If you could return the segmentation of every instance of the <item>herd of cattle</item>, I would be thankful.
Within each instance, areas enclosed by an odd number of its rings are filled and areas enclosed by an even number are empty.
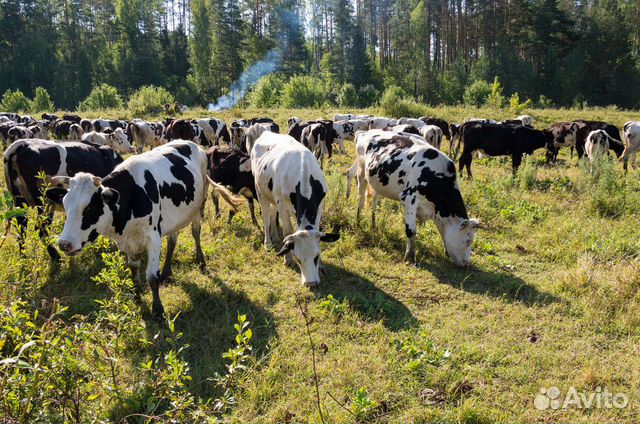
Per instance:
[[[527,115],[501,122],[484,119],[468,119],[460,125],[431,117],[393,119],[360,115],[336,115],[333,120],[303,121],[294,117],[288,120],[288,134],[280,134],[280,128],[271,118],[238,119],[229,126],[221,119],[167,119],[161,122],[86,119],[70,114],[59,117],[44,113],[40,120],[11,113],[0,113],[0,140],[7,146],[4,155],[5,182],[16,206],[37,208],[43,218],[38,225],[41,237],[46,235],[55,209],[64,208],[66,219],[56,246],[67,255],[75,255],[101,235],[111,238],[126,255],[138,281],[142,257],[147,256],[146,279],[152,289],[154,317],[162,317],[163,309],[159,295],[159,283],[171,275],[171,262],[179,231],[191,223],[198,264],[206,266],[200,243],[200,228],[208,189],[211,185],[216,216],[220,216],[219,196],[231,206],[229,221],[246,198],[255,225],[254,198],[260,203],[265,245],[271,247],[276,240],[283,240],[279,254],[288,265],[298,264],[303,284],[313,287],[319,284],[321,270],[320,241],[333,242],[340,236],[320,230],[323,200],[328,190],[322,168],[325,156],[331,158],[334,144],[344,153],[344,140],[356,141],[356,161],[347,172],[347,197],[350,193],[352,180],[356,178],[359,196],[356,220],[360,218],[366,199],[371,196],[372,226],[379,196],[402,202],[407,242],[405,260],[413,262],[417,221],[434,220],[448,255],[459,267],[469,265],[474,236],[481,222],[469,218],[458,186],[454,162],[441,151],[443,137],[449,140],[449,156],[459,159],[459,170],[471,174],[472,154],[477,151],[488,156],[510,155],[515,172],[524,155],[545,147],[547,161],[556,161],[559,147],[570,147],[592,159],[611,150],[626,163],[640,147],[640,122],[628,122],[623,129],[623,139],[615,125],[593,121],[562,122],[542,130],[533,129],[533,119]],[[161,238],[168,238],[165,264],[160,271]],[[18,237],[21,248],[27,217],[17,217],[20,230]],[[61,258],[55,246],[46,246],[53,260]],[[125,158],[120,153],[135,153]],[[51,133],[57,140],[48,140]]]

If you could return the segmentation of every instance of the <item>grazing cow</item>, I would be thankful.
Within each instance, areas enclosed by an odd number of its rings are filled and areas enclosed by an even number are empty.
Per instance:
[[[128,127],[128,131],[129,137],[132,143],[136,148],[138,154],[142,153],[145,146],[157,147],[158,146],[167,143],[167,139],[165,137],[165,125],[161,122],[148,122],[137,119],[131,122]]]
[[[114,120],[96,119],[90,122],[94,131],[99,132],[104,132],[108,129],[115,130],[118,128],[120,128],[125,131],[128,125],[128,122],[124,120]]]
[[[7,124],[5,123],[13,122],[12,120],[5,116],[0,116],[0,124]]]
[[[333,125],[333,121],[327,120],[312,120],[308,121],[301,121],[294,124],[288,129],[288,135],[300,142],[302,142],[302,134],[305,128],[310,125],[318,123],[323,123],[327,125]]]
[[[300,118],[296,117],[290,117],[287,122],[288,128],[289,128],[293,125],[297,123],[302,122],[302,121]]]
[[[82,127],[78,124],[73,123],[69,128],[69,138],[72,140],[80,140],[84,133]]]
[[[384,128],[397,125],[398,121],[395,119],[388,118],[384,117],[371,117],[373,118],[369,118],[369,129],[384,129]]]
[[[548,130],[553,134],[554,140],[554,149],[547,149],[546,155],[547,163],[554,162],[557,160],[558,151],[560,147],[570,147],[572,151],[576,144],[578,129],[578,124],[574,122],[560,122],[552,125]]]
[[[334,121],[355,120],[369,120],[367,119],[374,117],[371,115],[364,115],[344,114],[335,114],[334,117]]]
[[[89,132],[94,130],[93,126],[92,121],[91,121],[87,119],[82,119],[79,124],[84,132]]]
[[[338,139],[338,135],[331,121],[323,121],[316,123],[314,123],[304,128],[300,140],[302,144],[315,154],[319,161],[322,169],[323,168],[324,158],[326,154],[330,159],[332,156],[333,144],[336,139]]]
[[[419,134],[430,144],[440,150],[440,147],[443,135],[442,130],[438,126],[434,125],[425,125],[419,129]]]
[[[44,120],[36,121],[27,127],[32,131],[33,138],[44,139],[49,139],[49,122]]]
[[[618,159],[624,151],[624,144],[619,140],[622,140],[619,130],[615,125],[599,121],[576,120],[574,121],[578,126],[578,130],[576,136],[576,149],[579,159],[584,155],[584,148],[587,137],[591,131],[602,129],[610,136],[609,145],[609,149],[614,151]],[[624,169],[627,170],[627,160],[624,164]]]
[[[398,120],[396,125],[410,125],[416,128],[417,129],[419,129],[425,125],[426,125],[426,123],[420,119],[408,118],[404,117],[399,119]]]
[[[37,121],[31,116],[29,115],[25,115],[23,116],[22,116],[19,122],[25,126],[29,126]]]
[[[445,251],[458,266],[466,266],[470,263],[471,249],[475,234],[480,225],[477,220],[468,218],[466,208],[458,187],[454,163],[442,153],[424,141],[421,137],[385,131],[371,131],[364,133],[359,133],[356,138],[356,161],[348,172],[350,179],[354,176],[357,178],[359,193],[357,220],[364,205],[366,196],[370,186],[373,191],[372,206],[372,226],[375,226],[375,211],[378,198],[383,197],[394,200],[398,200],[403,204],[406,235],[408,240],[404,258],[408,262],[415,262],[414,240],[417,232],[417,222],[432,219],[435,223],[444,244]]]
[[[586,140],[585,145],[585,152],[591,162],[595,161],[596,159],[605,155],[609,153],[609,142],[610,138],[607,133],[603,130],[596,130],[589,133]]]
[[[207,150],[209,176],[213,181],[226,187],[234,194],[244,196],[247,200],[253,225],[258,225],[255,215],[254,204],[254,198],[257,198],[256,194],[254,178],[251,168],[251,163],[250,156],[236,148],[230,147],[214,146]],[[216,216],[220,218],[220,213],[218,197],[214,190],[212,195]],[[228,223],[230,224],[235,214],[235,210],[230,210],[229,214]]]
[[[443,136],[451,141],[452,136],[450,130],[450,126],[448,122],[444,120],[434,117],[430,117],[424,116],[419,118],[423,122],[428,125],[433,125],[437,126],[442,130]]]
[[[416,135],[420,135],[420,130],[412,125],[408,124],[400,124],[392,127],[388,127],[383,130],[401,133],[402,132]]]
[[[116,128],[113,132],[108,134],[92,131],[82,135],[81,140],[87,142],[99,145],[107,145],[114,149],[123,153],[132,153],[134,150],[125,133],[121,128]]]
[[[360,119],[349,120],[337,121],[333,123],[334,130],[335,130],[339,138],[337,139],[339,147],[341,153],[346,153],[346,150],[344,146],[344,140],[355,140],[355,133],[358,131],[364,130],[364,131],[368,130],[369,124],[368,120]]]
[[[60,183],[69,189],[63,200],[67,218],[61,235],[58,240],[58,247],[69,257],[79,253],[81,249],[95,241],[99,235],[105,235],[115,241],[119,249],[127,255],[134,276],[140,280],[138,271],[142,257],[147,254],[146,280],[152,289],[153,303],[152,310],[154,319],[162,318],[164,311],[159,295],[159,286],[161,279],[171,276],[171,262],[179,231],[191,223],[195,243],[196,259],[202,270],[206,265],[200,242],[201,221],[207,192],[207,155],[194,143],[183,140],[176,140],[142,154],[131,157],[103,178],[87,173],[79,173],[72,177],[54,177],[51,182]],[[163,236],[168,238],[166,259],[160,275],[160,258]],[[213,183],[225,198],[233,199],[232,195],[223,187]]]
[[[55,121],[53,129],[55,136],[58,140],[65,140],[69,139],[71,125],[73,125],[73,122],[65,120],[59,120]]]
[[[318,286],[320,281],[320,241],[332,242],[338,239],[340,235],[320,232],[320,224],[322,212],[322,203],[327,191],[327,183],[317,161],[311,152],[290,136],[266,132],[257,140],[251,152],[251,166],[253,170],[257,195],[260,203],[264,225],[264,244],[268,247],[272,246],[273,238],[277,236],[276,226],[278,214],[283,225],[284,245],[277,255],[285,257],[285,263],[292,265],[294,258],[300,267],[302,283],[310,287]],[[295,230],[291,223],[291,217],[295,217],[296,226]]]
[[[537,149],[545,147],[553,150],[553,134],[547,130],[537,130],[526,127],[522,127],[476,122],[469,122],[462,125],[460,132],[460,141],[463,145],[463,150],[459,160],[459,171],[461,175],[465,166],[467,170],[468,178],[472,177],[471,171],[472,153],[477,150],[481,150],[484,154],[491,156],[510,155],[512,159],[512,167],[514,174],[522,161],[524,154],[531,154]]]
[[[7,141],[9,145],[10,144],[17,140],[21,139],[34,138],[34,134],[33,134],[32,130],[24,126],[19,125],[15,125],[9,129]]]
[[[640,148],[640,121],[629,121],[624,124],[623,129],[623,134],[626,144],[625,149],[619,160],[623,161],[627,163],[630,156],[632,159],[632,165],[634,169],[637,169],[636,156],[637,152]]]
[[[36,207],[43,218],[39,223],[38,229],[41,239],[47,234],[48,226],[52,222],[54,209],[61,207],[62,197],[59,190],[53,188],[47,191],[47,197],[53,207],[45,211],[42,201],[43,195],[42,191],[43,181],[38,177],[43,172],[47,179],[61,175],[72,176],[79,172],[89,172],[98,176],[104,176],[113,170],[116,165],[122,162],[122,158],[110,148],[106,146],[97,146],[82,142],[58,142],[34,139],[23,139],[15,142],[4,152],[4,169],[6,186],[12,196],[14,205],[18,207]],[[19,243],[22,250],[23,231],[27,228],[27,219],[25,215],[17,218],[19,230]],[[51,245],[47,245],[47,250],[52,260],[58,260],[60,256],[56,249]]]
[[[260,123],[261,124],[271,124],[271,131],[275,133],[279,133],[279,126],[273,119],[266,117],[261,118],[256,118],[236,120],[232,122],[231,129],[231,144],[235,147],[242,150],[246,144],[245,139],[245,134],[246,130],[253,125]]]
[[[265,132],[269,131],[272,132],[277,133],[277,126],[272,123],[258,123],[254,124],[244,131],[243,143],[242,143],[241,147],[244,147],[243,151],[248,154],[250,153],[256,140]]]
[[[65,120],[70,121],[79,125],[82,119],[79,115],[73,114],[63,114],[63,115],[62,119]]]
[[[45,113],[42,113],[41,118],[43,120],[45,120],[51,122],[58,120],[59,118],[57,115]]]
[[[464,119],[464,123],[473,122],[481,123],[494,124],[499,124],[499,122],[495,120],[492,119],[482,118],[468,117]]]
[[[14,121],[10,121],[5,123],[0,123],[0,140],[5,147],[8,143],[9,137],[9,133],[10,129],[17,125]]]
[[[196,123],[182,119],[178,119],[172,121],[166,128],[165,138],[169,141],[176,140],[176,139],[189,140],[206,147],[210,147],[210,143],[201,127]]]
[[[221,138],[226,144],[231,144],[231,138],[227,126],[225,122],[219,119],[211,118],[207,118],[205,119],[195,119],[190,122],[197,124],[204,132],[205,136],[209,142],[210,145],[218,145]]]
[[[21,122],[21,116],[15,113],[7,112],[0,112],[0,116],[4,116],[10,119],[10,120],[14,122],[19,123]]]

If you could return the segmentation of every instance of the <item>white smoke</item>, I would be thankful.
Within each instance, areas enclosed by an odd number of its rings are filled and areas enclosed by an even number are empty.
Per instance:
[[[261,78],[266,75],[275,71],[281,62],[282,56],[281,50],[276,48],[268,52],[265,58],[252,65],[246,70],[242,74],[229,88],[229,94],[219,97],[215,104],[208,104],[208,111],[216,112],[230,108],[236,105],[245,95],[248,90]]]

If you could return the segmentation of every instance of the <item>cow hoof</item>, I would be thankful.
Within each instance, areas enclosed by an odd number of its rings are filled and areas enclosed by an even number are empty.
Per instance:
[[[163,320],[164,318],[164,310],[161,304],[157,306],[156,307],[155,303],[152,309],[152,317],[154,321],[159,322]]]
[[[306,287],[311,289],[319,287],[319,282],[305,282],[302,284]]]
[[[406,255],[405,253],[404,261],[409,264],[415,264],[415,254],[411,253],[407,253]]]

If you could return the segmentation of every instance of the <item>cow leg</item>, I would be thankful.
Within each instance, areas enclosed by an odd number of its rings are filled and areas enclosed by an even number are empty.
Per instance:
[[[371,206],[370,204],[371,210],[371,221],[372,228],[376,229],[376,211],[379,198],[379,196],[378,195],[374,193],[371,197]]]
[[[198,219],[193,221],[191,226],[192,228],[192,235],[194,239],[196,250],[196,260],[198,263],[202,272],[206,271],[206,263],[203,251],[201,245],[201,223],[200,219]]]
[[[146,272],[146,279],[151,289],[152,295],[152,317],[156,320],[161,320],[164,314],[164,311],[159,294],[159,289],[161,280],[160,275],[160,267],[161,239],[159,234],[153,234],[147,247],[148,261]]]
[[[219,204],[219,197],[217,193],[216,193],[214,189],[211,193],[212,197],[212,201],[214,206],[215,214],[215,215],[218,220],[221,216],[221,214]]]
[[[132,277],[134,284],[136,297],[139,301],[140,295],[143,289],[142,284],[140,272],[140,267],[141,263],[139,259],[137,260],[133,259],[127,255],[128,264]]]
[[[251,197],[247,199],[249,209],[251,218],[253,225],[258,226],[259,226],[255,214],[255,210],[254,201],[253,197]]]
[[[274,247],[273,245],[271,237],[273,222],[275,218],[275,214],[276,212],[274,206],[269,201],[263,200],[263,196],[258,193],[258,200],[260,204],[262,212],[263,223],[264,241],[264,245],[268,248]]]
[[[161,280],[165,280],[169,279],[172,275],[172,260],[174,253],[175,248],[177,243],[178,233],[172,233],[167,235],[167,247],[165,260],[161,276]]]
[[[18,232],[17,239],[20,253],[24,256],[24,243],[25,231],[28,225],[28,219],[25,214],[24,216],[19,216],[15,218],[17,223],[18,228]]]
[[[522,162],[523,156],[521,153],[513,153],[512,156],[512,172],[515,177],[516,174],[518,169]]]
[[[356,224],[359,224],[360,220],[361,212],[364,207],[365,203],[366,195],[368,187],[368,181],[367,183],[364,173],[363,168],[357,175],[357,181],[359,194],[358,205],[356,215]]]
[[[466,166],[468,178],[470,179],[472,178],[471,167],[472,160],[473,158],[471,153],[467,151],[463,151],[460,157],[459,162],[459,172],[460,176],[462,176],[463,170]]]
[[[584,145],[582,145],[576,144],[575,148],[577,153],[578,159],[579,160],[583,157],[585,153],[584,149]]]
[[[231,224],[234,216],[235,216],[235,212],[232,210],[230,210],[229,213],[227,223],[229,225]]]
[[[291,223],[291,217],[287,208],[282,202],[278,202],[277,208],[279,216],[282,222],[283,232],[283,239],[294,232],[294,229]],[[288,252],[284,258],[284,264],[289,267],[293,267],[294,263],[292,252]]]
[[[415,263],[415,257],[414,242],[417,231],[417,198],[415,194],[414,195],[405,197],[403,201],[404,207],[405,230],[407,237],[407,245],[404,258],[405,262],[411,263]]]

